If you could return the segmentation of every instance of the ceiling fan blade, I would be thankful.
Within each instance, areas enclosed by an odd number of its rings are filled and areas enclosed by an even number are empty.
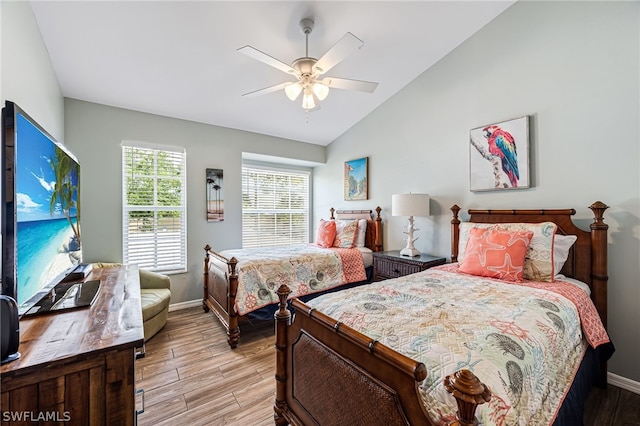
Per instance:
[[[297,74],[296,70],[289,65],[263,52],[252,47],[247,45],[236,50],[250,57],[280,70],[288,74],[296,76]]]
[[[362,92],[373,93],[378,86],[378,82],[372,82],[340,78],[326,77],[321,82],[331,88],[359,91]]]
[[[364,45],[364,42],[356,37],[352,33],[348,32],[316,62],[313,68],[316,74],[320,75],[327,72],[354,51],[360,48]]]
[[[241,96],[245,97],[253,97],[262,95],[274,92],[283,89],[287,86],[293,83],[291,82],[284,82],[286,83],[282,83],[272,86],[268,87],[254,91],[246,93]]]

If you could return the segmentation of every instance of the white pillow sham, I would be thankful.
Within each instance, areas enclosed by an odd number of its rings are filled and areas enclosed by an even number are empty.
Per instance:
[[[554,240],[554,270],[556,274],[560,274],[562,268],[568,257],[568,254],[571,247],[575,242],[577,240],[577,236],[573,235],[566,235],[556,234]]]
[[[355,242],[354,246],[357,247],[365,247],[366,238],[367,220],[368,219],[359,219],[358,222],[358,228]]]

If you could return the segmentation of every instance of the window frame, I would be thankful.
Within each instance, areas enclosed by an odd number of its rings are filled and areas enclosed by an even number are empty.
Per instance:
[[[272,247],[289,245],[294,244],[304,244],[310,242],[312,235],[311,224],[313,212],[312,207],[312,182],[313,170],[312,168],[273,163],[267,163],[243,160],[241,172],[241,183],[242,235],[241,239],[243,248],[254,247]],[[280,172],[287,175],[299,175],[304,176],[307,181],[306,190],[306,226],[304,226],[304,236],[300,241],[280,244],[247,244],[245,214],[246,210],[244,201],[245,195],[245,169],[256,170],[262,170],[276,174]],[[277,212],[277,209],[251,209],[259,212],[260,210]],[[273,235],[271,238],[276,239]]]
[[[123,263],[135,263],[140,267],[148,270],[170,274],[182,273],[187,272],[188,261],[187,256],[187,164],[186,149],[182,147],[160,145],[128,140],[121,143],[122,185],[122,235]],[[146,263],[131,253],[131,240],[129,230],[129,214],[133,211],[154,212],[153,224],[154,230],[150,237],[153,241],[153,247],[158,247],[157,243],[162,236],[158,228],[158,212],[167,211],[177,211],[181,213],[181,220],[176,228],[179,238],[177,250],[172,248],[166,252],[160,252],[156,248],[142,253],[152,257],[152,261]],[[128,168],[126,162],[128,149],[153,151],[153,173],[149,175],[141,175],[153,179],[153,202],[149,205],[129,205],[128,200]],[[158,173],[158,156],[161,152],[180,157],[177,161],[181,168],[180,184],[181,206],[163,206],[158,203],[158,179],[171,179],[171,177]],[[175,250],[173,256],[169,255],[173,262],[162,261],[162,257]]]

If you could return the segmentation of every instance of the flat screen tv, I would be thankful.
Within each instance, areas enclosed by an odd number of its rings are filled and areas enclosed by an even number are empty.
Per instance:
[[[2,115],[2,165],[3,173],[2,197],[4,201],[2,216],[2,293],[17,300],[19,315],[27,313],[44,297],[55,293],[54,287],[76,270],[82,261],[80,226],[80,167],[78,161],[65,147],[58,143],[35,121],[14,103],[6,101]]]

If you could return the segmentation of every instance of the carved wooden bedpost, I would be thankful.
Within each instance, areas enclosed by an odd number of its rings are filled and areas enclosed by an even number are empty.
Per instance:
[[[208,274],[209,270],[210,258],[209,251],[211,250],[211,246],[207,244],[204,248],[205,252],[205,255],[203,267],[204,271],[203,290],[203,299],[202,303],[203,305],[203,309],[205,313],[209,311],[206,301],[208,296]]]
[[[592,295],[592,299],[596,308],[599,313],[604,327],[607,328],[608,290],[608,264],[607,251],[608,237],[607,239],[608,226],[603,220],[603,216],[604,212],[609,206],[599,201],[595,201],[589,208],[594,212],[594,222],[590,224],[592,248],[591,271]],[[602,388],[606,388],[607,382],[607,362],[602,362],[599,376],[597,379],[597,385]]]
[[[458,407],[457,420],[450,422],[449,425],[473,426],[478,424],[475,415],[476,406],[489,401],[491,397],[491,392],[470,370],[463,369],[445,377],[444,382],[445,389],[455,397]]]
[[[274,405],[274,420],[277,425],[286,425],[288,422],[281,414],[287,410],[286,395],[286,381],[287,349],[288,343],[287,339],[288,333],[287,329],[291,322],[291,314],[287,307],[287,300],[291,291],[287,285],[281,285],[277,291],[279,299],[279,307],[274,316],[276,324],[276,340],[275,344],[276,354],[276,371],[275,375],[276,383],[276,397]]]
[[[238,274],[236,268],[238,261],[234,256],[228,261],[229,281],[229,288],[227,298],[227,311],[229,316],[228,339],[228,343],[232,349],[237,347],[240,333],[238,314],[236,310],[236,300],[238,285]]]
[[[451,221],[452,227],[452,232],[451,236],[452,240],[451,245],[452,249],[451,258],[451,262],[457,262],[459,239],[459,227],[460,221],[458,215],[460,208],[456,203],[451,208],[452,214],[453,212],[453,217]]]
[[[589,207],[594,213],[594,222],[590,224],[592,247],[592,273],[591,275],[592,283],[595,293],[593,296],[594,302],[602,320],[603,324],[606,329],[607,323],[606,311],[608,274],[607,261],[607,234],[608,226],[603,220],[603,215],[608,206],[600,201],[597,201]]]
[[[376,210],[375,225],[376,230],[375,237],[375,249],[374,251],[378,252],[383,250],[382,239],[382,221],[380,213],[381,213],[381,207],[377,206],[375,210]]]

